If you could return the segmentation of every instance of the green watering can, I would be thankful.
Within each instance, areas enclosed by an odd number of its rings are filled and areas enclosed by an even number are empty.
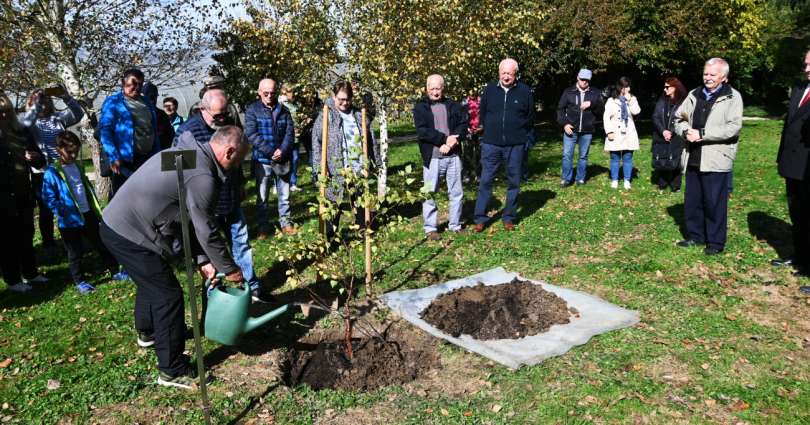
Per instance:
[[[277,317],[288,310],[288,305],[284,305],[257,318],[247,316],[251,300],[249,284],[245,281],[242,288],[220,286],[211,290],[208,296],[207,309],[205,316],[205,336],[209,339],[225,345],[235,345],[242,334],[249,332]],[[206,288],[210,287],[210,278],[206,283]]]

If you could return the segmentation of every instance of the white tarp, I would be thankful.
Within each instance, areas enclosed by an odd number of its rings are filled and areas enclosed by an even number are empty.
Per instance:
[[[472,276],[424,288],[387,293],[382,296],[383,301],[394,311],[409,322],[431,334],[516,370],[523,365],[534,365],[550,357],[564,354],[574,346],[584,344],[593,336],[613,330],[631,326],[639,322],[639,312],[622,308],[589,294],[523,278],[516,273],[506,272],[503,268],[499,267]],[[580,317],[576,318],[572,316],[568,324],[552,326],[549,330],[543,333],[518,339],[478,340],[464,334],[457,338],[441,331],[420,318],[420,313],[438,296],[460,287],[473,286],[480,282],[486,285],[493,285],[511,282],[516,276],[542,286],[546,290],[552,292],[567,302],[569,306],[578,310]]]

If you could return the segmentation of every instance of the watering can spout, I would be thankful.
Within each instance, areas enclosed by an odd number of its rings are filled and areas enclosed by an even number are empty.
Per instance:
[[[284,305],[261,316],[255,318],[249,317],[245,323],[244,333],[246,333],[251,331],[263,325],[273,319],[284,313],[288,310],[288,305]]]

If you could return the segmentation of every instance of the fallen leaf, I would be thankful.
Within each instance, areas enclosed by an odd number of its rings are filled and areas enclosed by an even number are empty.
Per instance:
[[[0,363],[0,369],[2,369],[6,368],[11,365],[12,361],[13,361],[12,358],[7,358],[1,362]]]
[[[710,366],[708,365],[710,364],[705,363],[701,365],[701,368],[705,370],[708,370]]]
[[[441,410],[440,408],[440,412],[443,416],[447,416],[449,415],[449,411],[446,409],[442,408]]]
[[[57,380],[48,380],[46,386],[48,390],[54,390],[59,389],[61,385],[59,381]]]
[[[716,406],[716,400],[712,399],[708,399],[704,400],[704,402],[707,407],[712,407]]]
[[[582,407],[596,404],[599,400],[597,398],[591,395],[587,395],[589,396],[586,396],[577,403],[577,405]]]
[[[467,411],[463,412],[463,414],[465,417],[471,417],[473,415],[472,411]]]
[[[732,404],[730,408],[732,411],[737,412],[742,411],[747,409],[751,406],[750,405],[742,400],[738,400]]]
[[[501,411],[502,410],[502,406],[498,404],[494,404],[496,405],[493,405],[491,410],[495,413],[497,413]]]
[[[730,321],[736,321],[737,319],[737,317],[736,316],[732,314],[729,314],[725,316],[726,319]]]

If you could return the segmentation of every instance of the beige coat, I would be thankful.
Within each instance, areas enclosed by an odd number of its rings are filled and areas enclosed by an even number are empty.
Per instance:
[[[739,134],[742,127],[743,101],[740,92],[730,87],[729,93],[723,94],[713,104],[705,125],[702,139],[704,144],[701,148],[700,167],[700,172],[728,172],[732,170],[738,147]],[[675,131],[679,134],[683,134],[685,143],[689,144],[685,136],[686,131],[690,129],[697,100],[696,96],[701,90],[700,88],[690,93],[675,113]],[[685,149],[681,159],[685,171],[688,160],[688,149]]]
[[[639,139],[636,128],[634,123],[633,116],[639,114],[641,110],[638,102],[636,96],[632,96],[628,103],[628,108],[630,113],[626,126],[621,117],[621,108],[619,100],[614,98],[609,98],[606,102],[603,117],[604,128],[606,135],[612,133],[615,139],[611,140],[606,136],[604,151],[622,151],[627,150],[634,151],[639,149]]]

